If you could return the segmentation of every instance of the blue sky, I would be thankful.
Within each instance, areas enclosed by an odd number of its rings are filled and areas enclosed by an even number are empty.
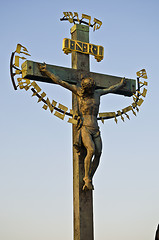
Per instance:
[[[106,1],[82,1],[78,2],[66,1],[30,1],[24,2],[16,1],[2,1],[0,11],[1,51],[0,60],[1,72],[0,105],[1,109],[0,170],[0,240],[37,240],[47,239],[68,240],[73,238],[73,233],[72,151],[72,131],[71,126],[66,120],[62,121],[43,109],[35,97],[31,99],[31,92],[26,92],[22,90],[14,91],[11,82],[9,72],[9,63],[11,52],[15,50],[18,42],[28,48],[32,60],[60,66],[71,67],[71,56],[62,52],[62,38],[70,38],[70,29],[72,25],[68,22],[59,22],[65,11],[78,12],[80,16],[84,13],[101,20],[103,24],[99,31],[93,32],[90,28],[90,43],[102,45],[105,50],[104,60],[98,64],[91,55],[90,59],[91,71],[135,79],[137,71],[143,68],[147,71],[149,84],[147,96],[136,117],[130,113],[131,120],[123,122],[119,120],[117,126],[113,120],[105,121],[104,126],[100,121],[99,125],[101,130],[104,147],[100,165],[94,179],[95,190],[94,195],[94,213],[95,239],[103,240],[107,239],[112,240],[116,238],[124,240],[145,240],[154,239],[155,230],[159,221],[159,194],[158,190],[159,182],[159,176],[158,171],[159,167],[158,138],[159,132],[158,121],[159,117],[158,102],[158,85],[159,49],[158,45],[159,41],[159,4],[157,0],[145,1],[139,0],[130,1],[118,0]],[[48,97],[71,108],[71,94],[58,86],[38,83],[46,93]],[[120,96],[109,95],[102,98],[100,111],[116,111],[125,107],[131,103],[131,99]]]

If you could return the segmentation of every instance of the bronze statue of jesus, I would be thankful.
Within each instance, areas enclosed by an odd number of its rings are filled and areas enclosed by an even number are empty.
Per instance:
[[[100,158],[102,151],[102,142],[101,138],[98,124],[97,120],[97,116],[99,112],[100,100],[100,96],[110,93],[112,93],[125,85],[125,79],[121,79],[119,83],[108,88],[102,89],[96,89],[96,85],[93,79],[88,77],[81,80],[81,86],[70,84],[60,79],[52,73],[46,69],[46,65],[40,65],[39,63],[39,67],[42,74],[50,78],[54,83],[58,84],[67,89],[71,91],[78,96],[79,108],[80,122],[77,127],[83,144],[87,151],[87,153],[84,161],[84,165],[85,175],[83,179],[85,183],[82,190],[93,190],[94,188],[92,183],[92,179],[94,175],[99,164]],[[78,141],[75,146],[78,152],[79,145]]]

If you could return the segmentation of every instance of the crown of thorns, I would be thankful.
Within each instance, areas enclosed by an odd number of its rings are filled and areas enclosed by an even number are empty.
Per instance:
[[[83,78],[81,82],[82,89],[83,87],[84,89],[87,88],[92,88],[96,86],[94,85],[96,85],[94,80],[92,78],[88,77],[87,78]]]

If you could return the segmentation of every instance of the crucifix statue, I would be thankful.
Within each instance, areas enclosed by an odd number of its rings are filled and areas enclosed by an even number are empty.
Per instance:
[[[102,148],[102,142],[98,124],[98,120],[114,118],[117,123],[116,117],[120,116],[123,121],[123,115],[129,118],[127,112],[131,110],[136,115],[134,109],[138,110],[138,106],[142,104],[143,100],[140,96],[146,97],[146,88],[141,94],[140,89],[140,84],[147,85],[147,81],[139,82],[139,77],[147,78],[146,73],[144,69],[137,73],[137,77],[138,88],[136,94],[136,80],[125,78],[90,72],[90,67],[89,58],[92,54],[99,63],[103,58],[104,50],[102,46],[99,46],[89,43],[89,27],[93,27],[96,31],[103,23],[99,20],[94,18],[94,24],[91,24],[91,17],[83,13],[81,21],[76,13],[64,12],[64,17],[60,20],[67,20],[75,25],[71,29],[71,39],[65,38],[63,41],[63,50],[65,54],[72,53],[72,68],[67,68],[30,61],[25,61],[22,65],[22,69],[19,69],[19,58],[24,59],[24,57],[16,56],[14,65],[13,60],[15,53],[20,53],[29,55],[26,48],[19,44],[18,43],[16,51],[12,53],[11,58],[10,69],[12,82],[15,90],[17,89],[14,79],[16,74],[22,74],[22,78],[17,78],[19,88],[27,90],[32,86],[33,95],[39,98],[38,102],[45,103],[43,107],[45,110],[49,108],[52,114],[55,109],[54,115],[64,120],[65,115],[72,116],[68,122],[72,123],[73,129],[73,196],[74,218],[74,240],[94,240],[93,221],[93,200],[92,191],[94,188],[92,181],[94,175],[99,164]],[[61,104],[57,109],[56,104],[57,102],[53,100],[51,104],[48,98],[44,99],[46,95],[44,92],[40,95],[41,88],[37,85],[35,81],[58,84],[72,92],[72,110],[68,113],[68,108]],[[109,93],[119,94],[129,97],[133,95],[134,103],[121,111],[105,113],[99,113],[100,97]],[[84,18],[90,22],[83,21]],[[22,80],[25,80],[26,86]],[[31,83],[30,80],[36,80]],[[23,47],[23,52],[20,50]],[[15,74],[13,71],[15,68]]]
[[[87,151],[86,156],[84,160],[84,171],[85,173],[83,178],[84,182],[83,190],[93,190],[94,188],[92,184],[92,179],[98,166],[102,150],[102,140],[100,134],[97,118],[99,112],[100,98],[103,95],[114,92],[118,89],[124,86],[125,82],[123,78],[118,84],[113,85],[108,88],[96,89],[96,84],[93,78],[88,77],[81,79],[81,83],[79,86],[68,83],[62,80],[57,77],[52,73],[46,69],[46,65],[39,65],[40,71],[47,77],[49,77],[56,84],[58,84],[65,88],[69,90],[77,96],[79,106],[78,107],[78,115],[80,118],[76,126],[78,130],[77,141],[74,145],[78,153],[80,152],[82,142]]]

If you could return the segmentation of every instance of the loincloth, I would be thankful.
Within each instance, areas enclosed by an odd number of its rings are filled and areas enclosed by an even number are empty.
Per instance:
[[[100,136],[100,132],[99,127],[97,128],[93,128],[88,126],[82,125],[82,126],[77,132],[76,138],[74,146],[78,153],[79,153],[82,146],[82,137],[81,133],[83,130],[87,132],[88,132],[88,135],[89,133],[92,137],[94,139]]]
[[[100,136],[99,126],[98,128],[94,128],[87,126],[83,125],[81,129],[81,131],[84,129],[86,131],[93,137],[91,138],[96,138]]]

